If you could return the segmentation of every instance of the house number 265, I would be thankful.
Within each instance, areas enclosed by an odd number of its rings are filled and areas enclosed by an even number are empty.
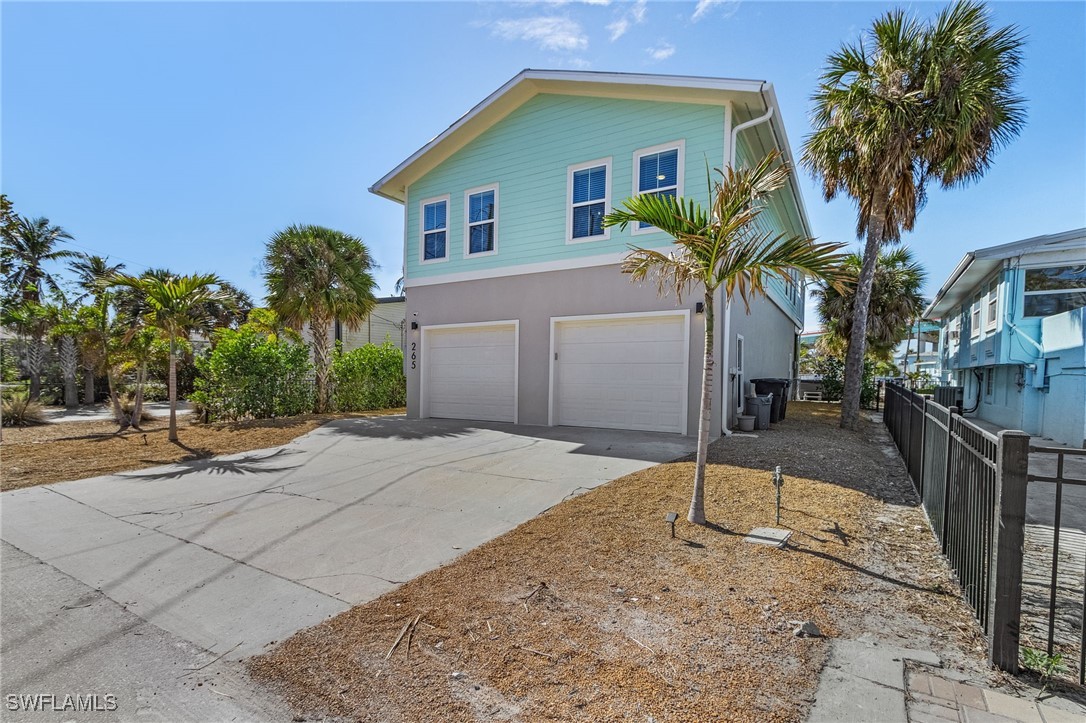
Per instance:
[[[416,342],[411,342],[411,355],[410,357],[411,361],[411,369],[416,369],[417,365]]]

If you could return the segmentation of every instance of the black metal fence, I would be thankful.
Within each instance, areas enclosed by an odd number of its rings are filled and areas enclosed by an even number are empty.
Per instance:
[[[1086,479],[1068,476],[1068,461],[1086,459],[1086,450],[1030,445],[1031,454],[1056,456],[1055,475],[1028,474],[1028,483],[1042,485],[1054,485],[1054,514],[1051,545],[1044,544],[1043,561],[1050,564],[1048,583],[1045,587],[1047,592],[1047,611],[1046,649],[1049,656],[1071,657],[1069,670],[1077,663],[1077,678],[1080,685],[1086,684],[1086,562],[1078,561],[1071,555],[1061,556],[1061,533],[1065,486],[1086,486]],[[1061,560],[1081,568],[1083,578],[1078,577],[1079,570],[1060,570]],[[1059,620],[1061,629],[1056,631]]]
[[[1021,599],[1026,479],[1029,437],[1019,432],[1003,432],[996,436],[958,415],[955,407],[945,407],[896,383],[886,384],[884,422],[900,452],[943,551],[955,571],[964,594],[990,641],[990,662],[1005,670],[1017,672]]]

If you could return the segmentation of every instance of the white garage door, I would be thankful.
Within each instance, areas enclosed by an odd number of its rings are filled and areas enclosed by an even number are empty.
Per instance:
[[[686,315],[671,315],[562,321],[555,323],[555,382],[556,424],[564,425],[676,432],[685,433],[686,422],[688,325]]]
[[[425,350],[423,392],[424,417],[516,422],[516,327],[512,323],[486,326],[424,329],[424,346]]]

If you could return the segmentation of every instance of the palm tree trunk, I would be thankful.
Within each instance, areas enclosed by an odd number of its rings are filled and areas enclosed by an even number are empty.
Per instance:
[[[176,370],[175,340],[171,334],[170,342],[169,357],[168,392],[170,407],[168,440],[172,442],[178,441],[176,418],[176,391],[177,387]]]
[[[123,431],[129,427],[130,423],[123,410],[116,387],[112,369],[107,362],[106,375],[110,398],[114,414],[114,417],[120,428],[118,431]]]
[[[883,213],[885,203],[882,193],[875,200],[873,211],[866,230],[866,240],[862,266],[855,297],[852,317],[852,326],[844,372],[844,387],[841,405],[841,428],[853,430],[857,429],[859,422],[864,355],[866,351],[866,340],[867,322],[878,254],[884,240],[885,220]]]
[[[84,362],[84,395],[83,404],[94,404],[96,392],[95,389],[95,368],[93,364],[88,362]]]
[[[329,407],[330,391],[331,346],[329,342],[329,320],[322,317],[315,317],[310,320],[310,331],[312,339],[316,380],[316,402],[314,412],[323,413],[327,412]]]
[[[27,340],[26,353],[26,367],[30,379],[29,390],[29,400],[36,401],[40,397],[41,385],[41,375],[46,353],[46,349],[42,339],[36,336],[32,336]]]
[[[66,334],[60,337],[59,348],[60,362],[64,377],[64,402],[66,407],[71,408],[78,405],[78,395],[76,378],[78,367],[78,355],[74,338]]]
[[[147,374],[146,369],[147,365],[144,361],[137,369],[136,388],[134,395],[132,421],[132,426],[138,430],[141,424],[144,398],[144,387]]]
[[[713,355],[714,329],[714,317],[713,294],[709,290],[705,294],[705,333],[704,338],[705,348],[702,381],[702,395],[701,399],[694,487],[687,519],[692,523],[702,525],[706,522],[704,506],[704,487],[711,414],[711,395],[714,360]]]

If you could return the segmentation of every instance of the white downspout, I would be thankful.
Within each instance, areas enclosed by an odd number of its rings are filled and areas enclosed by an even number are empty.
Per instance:
[[[733,367],[730,364],[732,303],[730,298],[726,298],[724,304],[724,315],[722,348],[721,381],[723,388],[721,417],[722,435],[731,436],[732,432],[729,428],[731,414],[738,406],[737,401],[730,399],[734,383],[732,371]],[[727,166],[734,168],[737,154],[737,141],[738,133],[750,127],[769,121],[773,117],[774,108],[768,105],[768,111],[762,116],[731,127],[732,117],[732,105],[725,106],[725,137],[729,144],[725,152]],[[744,391],[741,389],[737,392],[742,396]]]

